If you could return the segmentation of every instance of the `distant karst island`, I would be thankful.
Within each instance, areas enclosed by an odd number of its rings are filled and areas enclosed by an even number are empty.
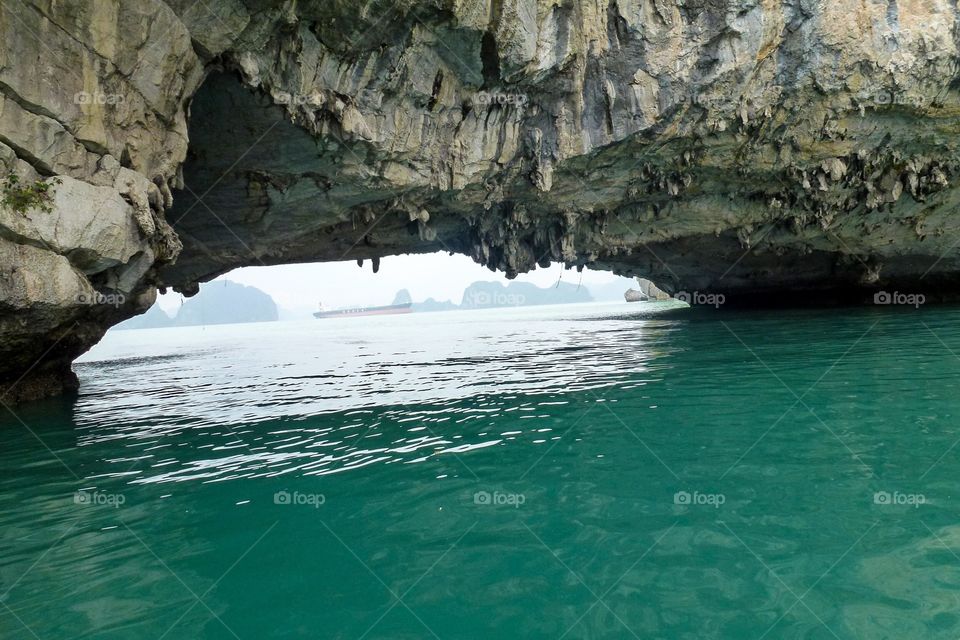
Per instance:
[[[606,301],[622,301],[626,290],[637,282],[627,278],[619,278],[615,281],[590,287],[576,284],[560,282],[548,287],[542,287],[526,282],[511,282],[506,285],[495,281],[476,281],[464,289],[459,305],[449,300],[439,301],[430,296],[422,302],[414,302],[408,289],[399,290],[393,300],[393,304],[413,303],[412,308],[414,312],[426,312],[458,310],[565,304]]]
[[[622,301],[626,290],[637,282],[627,278],[619,278],[613,282],[590,286],[561,282],[544,288],[528,282],[511,282],[505,285],[495,281],[477,281],[464,288],[459,304],[449,300],[439,301],[432,297],[416,303],[408,289],[400,289],[393,298],[392,305],[412,303],[411,310],[416,313],[594,302]],[[155,303],[147,312],[117,325],[114,329],[123,330],[277,321],[282,314],[272,297],[260,289],[227,280],[206,283],[196,296],[186,299],[173,318]],[[284,319],[302,319],[306,317],[287,311]]]
[[[209,283],[195,296],[186,300],[174,317],[170,317],[157,303],[146,312],[117,325],[116,329],[139,329],[173,327],[277,321],[279,316],[277,305],[269,295],[257,288],[240,284],[227,280]]]

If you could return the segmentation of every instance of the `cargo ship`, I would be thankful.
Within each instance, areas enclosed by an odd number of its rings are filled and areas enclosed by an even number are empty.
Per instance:
[[[320,303],[320,310],[312,315],[316,318],[321,319],[325,318],[352,317],[383,315],[408,314],[412,312],[412,302],[405,303],[371,307],[359,307],[330,310],[324,310],[323,305]]]

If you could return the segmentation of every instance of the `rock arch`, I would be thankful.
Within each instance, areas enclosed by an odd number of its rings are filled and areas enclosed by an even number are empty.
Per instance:
[[[833,2],[815,6],[722,0],[704,3],[620,1],[599,10],[594,2],[530,0],[375,1],[358,11],[354,2],[257,0],[127,0],[123,2],[59,3],[27,0],[0,9],[6,63],[0,69],[0,162],[27,181],[60,177],[51,214],[0,209],[0,381],[6,401],[55,393],[75,384],[69,363],[114,324],[149,307],[159,286],[194,292],[198,283],[237,266],[310,260],[371,259],[403,252],[456,251],[510,275],[556,261],[651,278],[667,291],[706,291],[749,304],[817,297],[859,299],[887,286],[950,295],[958,290],[960,231],[954,217],[958,199],[957,8],[948,0],[933,1],[891,18],[889,3]]]

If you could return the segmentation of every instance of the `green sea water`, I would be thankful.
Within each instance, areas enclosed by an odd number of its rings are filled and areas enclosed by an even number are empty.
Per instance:
[[[573,306],[320,321],[113,332],[76,367],[83,385],[79,398],[26,405],[0,416],[0,639],[355,638],[737,638],[958,638],[960,624],[960,309],[952,307],[744,312],[670,311],[656,304]]]

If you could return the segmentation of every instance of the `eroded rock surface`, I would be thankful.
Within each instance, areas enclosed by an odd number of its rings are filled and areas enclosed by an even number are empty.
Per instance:
[[[954,0],[432,0],[298,0],[100,0],[93,2],[25,1],[0,5],[0,163],[26,180],[58,178],[52,212],[0,210],[0,389],[14,387],[1,400],[49,394],[74,383],[68,364],[111,325],[149,307],[158,285],[194,292],[198,283],[238,266],[313,260],[370,259],[405,252],[452,251],[512,275],[556,261],[648,278],[665,290],[721,294],[731,303],[823,296],[867,297],[884,288],[938,295],[960,292],[958,51],[958,12]]]

